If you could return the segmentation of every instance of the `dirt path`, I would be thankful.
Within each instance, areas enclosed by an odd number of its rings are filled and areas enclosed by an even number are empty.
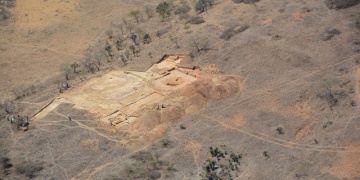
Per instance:
[[[56,108],[62,103],[70,103],[70,102],[62,98],[58,99],[52,101],[46,106],[39,111],[39,112],[35,114],[35,116],[30,119],[33,121],[37,121],[42,119],[43,118],[52,111]]]
[[[278,139],[262,133],[252,130],[244,128],[240,128],[228,125],[228,124],[219,121],[214,118],[208,116],[200,115],[203,117],[218,123],[222,125],[223,127],[234,130],[260,140],[262,140],[269,143],[279,145],[284,147],[289,148],[299,149],[312,151],[327,152],[334,152],[355,153],[359,153],[360,151],[360,147],[353,147],[345,146],[341,147],[325,146],[318,146],[306,144],[295,143],[287,141],[282,139]]]

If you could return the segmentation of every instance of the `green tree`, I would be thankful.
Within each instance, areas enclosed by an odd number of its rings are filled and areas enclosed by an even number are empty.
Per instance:
[[[175,9],[174,14],[184,14],[188,13],[191,9],[191,8],[187,3],[185,0],[182,0],[179,6]]]
[[[168,17],[170,14],[171,9],[170,8],[170,4],[167,2],[161,2],[156,8],[156,12],[158,12],[160,16],[164,19]]]
[[[70,66],[75,74],[76,73],[78,72],[77,69],[77,68],[81,66],[77,63],[75,61],[74,63],[70,65]]]
[[[132,33],[130,37],[133,41],[136,45],[136,43],[137,35],[136,35]]]
[[[151,42],[151,38],[149,34],[147,32],[143,37],[143,43],[145,44],[149,44]]]
[[[214,4],[215,0],[198,0],[198,2],[197,2],[195,7],[198,12],[199,10],[200,14],[201,12],[205,12],[207,9],[211,8]]]
[[[141,12],[138,10],[133,10],[129,12],[129,15],[133,17],[134,17],[134,18],[138,24],[139,22],[140,17],[141,19]]]

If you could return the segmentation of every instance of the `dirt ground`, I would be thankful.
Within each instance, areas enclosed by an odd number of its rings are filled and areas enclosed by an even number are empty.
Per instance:
[[[13,15],[8,24],[0,27],[0,91],[1,99],[12,99],[14,88],[22,85],[29,86],[43,83],[43,90],[14,101],[14,107],[21,116],[28,114],[31,118],[28,131],[19,130],[4,117],[0,121],[0,157],[7,157],[11,166],[0,174],[1,179],[22,179],[31,177],[41,179],[202,179],[209,159],[213,157],[208,147],[217,147],[229,153],[241,154],[240,164],[232,179],[324,179],[328,180],[345,179],[353,180],[360,179],[360,141],[359,83],[360,53],[359,4],[344,8],[328,7],[324,1],[286,0],[261,0],[255,3],[235,3],[230,0],[218,1],[204,13],[195,13],[193,1],[186,1],[192,9],[188,13],[175,15],[173,10],[169,19],[161,19],[157,13],[149,19],[143,9],[147,4],[154,9],[161,1],[148,2],[123,0],[119,1],[64,1],[18,0],[12,11]],[[74,62],[87,62],[101,58],[95,73],[84,71],[70,74],[70,89],[60,95],[58,87],[60,82],[64,82],[63,67]],[[174,76],[161,76],[174,61],[156,65],[164,54],[177,54],[187,58],[186,62],[180,64]],[[141,36],[148,32],[151,38],[150,44],[131,40],[131,33]],[[128,15],[129,11],[138,9],[143,13],[138,22]],[[193,25],[189,20],[194,16],[201,16],[205,22]],[[122,56],[131,51],[131,44],[137,51],[124,62]],[[189,70],[183,67],[198,67],[190,70],[191,77],[181,75]],[[120,119],[118,127],[108,124],[109,119],[116,121]],[[174,9],[181,5],[181,1],[173,1]],[[165,108],[158,110],[159,102],[164,101]],[[117,40],[123,40],[123,45],[116,44]],[[146,73],[149,68],[157,73]],[[182,87],[173,91],[173,87]],[[43,107],[43,111],[35,115]]]
[[[121,21],[121,17],[127,13],[127,9],[132,7],[138,2],[130,1],[124,6],[122,1],[86,1],[78,0],[74,1],[42,0],[17,0],[16,5],[13,9],[13,22],[6,26],[0,28],[1,33],[0,40],[1,57],[0,58],[1,69],[0,74],[1,77],[0,82],[4,86],[0,89],[1,99],[6,99],[6,96],[11,96],[11,91],[19,86],[29,86],[43,82],[50,76],[61,72],[64,65],[81,60],[84,56],[85,50],[91,46],[96,38],[108,27],[111,22]],[[91,21],[91,27],[88,25]]]

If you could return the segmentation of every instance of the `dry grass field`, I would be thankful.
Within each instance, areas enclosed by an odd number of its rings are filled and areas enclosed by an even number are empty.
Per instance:
[[[296,0],[172,0],[159,6],[164,1],[117,0],[0,0],[0,145],[1,179],[255,179],[342,179],[355,180],[360,178],[360,0],[320,0],[316,1]],[[26,115],[30,118],[28,129],[22,127],[26,120]]]

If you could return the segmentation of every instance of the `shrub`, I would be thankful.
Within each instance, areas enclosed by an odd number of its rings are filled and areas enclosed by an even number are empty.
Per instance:
[[[10,19],[11,15],[10,11],[5,8],[0,7],[0,23],[1,21],[5,21],[9,19]]]
[[[20,164],[16,167],[16,171],[17,173],[22,174],[29,178],[33,178],[37,176],[35,175],[43,169],[43,168],[40,164],[32,163],[28,162]]]
[[[282,127],[279,127],[275,130],[277,130],[279,134],[285,134],[284,129]]]
[[[355,20],[355,26],[359,31],[360,29],[360,13]]]
[[[171,26],[169,26],[164,28],[160,30],[159,29],[156,33],[156,36],[160,38],[161,37],[171,30]]]
[[[196,51],[197,52],[199,53],[205,51],[205,52],[209,50],[210,50],[209,44],[209,40],[205,38],[196,37],[192,39],[190,43],[190,47],[191,45]]]
[[[261,0],[244,0],[243,3],[248,4],[253,4],[260,1]]]
[[[240,3],[249,4],[253,4],[260,1],[261,0],[232,0],[233,2],[239,4]]]
[[[238,34],[248,29],[249,27],[248,25],[245,25],[241,26],[234,26],[229,28],[224,31],[220,37],[220,38],[225,40],[229,40],[234,36],[237,34]]]
[[[204,17],[197,16],[195,16],[191,18],[188,22],[188,23],[193,24],[200,24],[205,22],[206,21],[202,18]]]
[[[336,35],[340,35],[341,33],[341,31],[337,29],[333,28],[335,29],[327,29],[324,33],[320,35],[320,39],[324,41],[330,40],[331,39]]]
[[[2,164],[3,170],[4,170],[8,169],[12,167],[12,165],[13,164],[9,163],[10,159],[6,157],[2,157],[1,159],[0,157],[0,164]]]
[[[154,160],[154,158],[150,152],[145,151],[141,151],[137,153],[130,158],[134,159],[138,161],[141,161],[143,163],[149,162]]]
[[[143,40],[144,45],[145,44],[149,44],[151,42],[151,38],[149,34],[147,32],[145,35],[144,33]]]
[[[198,0],[198,2],[196,4],[195,9],[200,12],[200,13],[205,11],[210,8],[214,5],[215,0]]]
[[[221,151],[219,148],[215,147],[209,147],[210,152],[212,156],[208,159],[207,159],[203,167],[205,173],[201,173],[200,176],[204,179],[212,179],[216,180],[223,179],[233,179],[233,175],[236,175],[237,178],[238,176],[235,173],[239,172],[239,168],[238,165],[240,165],[240,161],[238,161],[242,158],[242,154],[237,155],[233,153],[232,152],[230,156],[228,156],[226,151]],[[223,159],[220,158],[225,158]]]
[[[36,93],[36,87],[33,85],[29,86],[20,86],[16,88],[13,91],[14,96],[15,94],[16,99],[20,99],[22,98]]]
[[[12,8],[16,6],[16,0],[0,0],[0,6],[3,6],[8,8]]]
[[[70,79],[70,75],[72,72],[73,71],[71,67],[69,66],[64,66],[63,69],[64,75],[67,81],[68,80]]]
[[[161,140],[162,147],[167,148],[171,148],[172,146],[172,142],[169,138],[165,138]]]
[[[76,68],[79,68],[81,66],[77,63],[75,62],[70,65],[70,66],[72,69],[74,73],[79,73],[79,70]]]
[[[9,100],[5,100],[3,104],[1,106],[5,111],[7,114],[11,114],[15,113],[18,109],[17,106],[12,102],[14,101]]]
[[[325,5],[330,9],[343,9],[351,7],[356,5],[360,3],[360,0],[325,0]]]
[[[237,155],[233,153],[231,153],[230,157],[233,162],[238,163],[239,163],[239,159],[243,158],[242,157],[241,155]]]
[[[181,123],[180,128],[184,130],[185,128],[186,130],[186,127],[183,123],[182,125]]]
[[[127,177],[127,179],[158,179],[162,177],[162,175],[165,175],[165,177],[170,177],[176,169],[174,168],[173,164],[165,161],[159,160],[160,154],[154,153],[152,153],[148,151],[140,151],[131,157],[135,162],[131,164],[125,164],[123,171]]]
[[[174,14],[178,15],[179,14],[184,14],[188,13],[191,9],[190,6],[185,2],[187,1],[182,1],[180,6],[179,6],[175,9]]]
[[[115,43],[118,50],[120,50],[124,49],[124,45],[123,47],[124,44],[124,41],[121,39],[117,39]]]
[[[245,0],[232,0],[233,2],[238,4],[243,2]]]
[[[161,2],[156,8],[156,12],[158,12],[160,16],[164,19],[168,17],[170,15],[171,7],[170,9],[170,4],[167,2]]]
[[[95,73],[96,71],[100,71],[100,69],[98,65],[97,65],[95,60],[92,58],[87,58],[85,61],[85,66],[88,70],[88,72]],[[111,55],[110,53],[109,56]]]
[[[135,44],[136,44],[137,36],[136,34],[131,34],[130,38],[132,39]]]

